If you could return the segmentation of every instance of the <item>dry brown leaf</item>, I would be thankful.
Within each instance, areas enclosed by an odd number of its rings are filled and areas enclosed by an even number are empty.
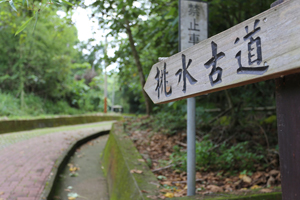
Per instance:
[[[272,190],[267,188],[263,189],[261,189],[260,192],[267,193],[272,192]]]
[[[141,190],[142,193],[149,193],[145,190]]]
[[[206,188],[210,190],[211,192],[215,193],[219,192],[223,192],[223,189],[221,187],[214,185],[208,185]]]
[[[252,181],[252,179],[246,175],[244,174],[240,174],[239,177],[242,181],[243,179],[243,182],[248,183],[250,184]]]
[[[172,186],[172,182],[170,181],[164,181],[160,183],[163,185],[167,185]]]
[[[130,169],[130,173],[134,173],[141,174],[144,172],[141,170],[132,169],[131,171]]]
[[[166,193],[170,192],[170,189],[162,188],[164,189],[160,189],[160,192]]]
[[[145,162],[145,160],[143,159],[138,159],[139,162]]]
[[[267,187],[273,186],[275,183],[275,178],[272,176],[270,176],[267,182]]]
[[[261,177],[264,173],[265,172],[257,172],[253,174],[252,178],[255,180]]]
[[[281,172],[277,170],[276,170],[272,170],[268,173],[272,176],[276,176]]]

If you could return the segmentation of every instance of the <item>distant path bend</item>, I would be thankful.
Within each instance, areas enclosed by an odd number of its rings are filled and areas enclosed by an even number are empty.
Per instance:
[[[29,131],[5,134],[0,134],[0,200],[39,200],[49,176],[52,176],[51,171],[54,166],[56,161],[70,146],[80,139],[99,132],[110,130],[114,121],[110,121],[108,122],[104,122],[81,125],[42,129]]]

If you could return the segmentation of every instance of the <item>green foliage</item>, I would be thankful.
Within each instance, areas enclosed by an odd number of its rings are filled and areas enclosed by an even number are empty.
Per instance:
[[[196,170],[225,170],[231,171],[254,170],[254,165],[260,162],[264,155],[257,154],[252,152],[251,148],[249,148],[249,142],[243,142],[232,145],[224,143],[220,145],[217,145],[209,139],[211,136],[207,135],[203,137],[201,142],[196,142]],[[175,168],[185,171],[187,166],[187,157],[186,152],[179,147],[174,145],[174,153],[170,157],[170,158],[175,166]]]
[[[273,124],[277,122],[277,119],[276,115],[272,115],[268,117],[262,121],[262,125],[263,123],[268,124]]]
[[[33,94],[26,94],[24,97],[24,106],[22,109],[21,106],[20,99],[8,93],[1,93],[0,91],[0,116],[39,116],[43,115],[62,114],[81,114],[84,112],[73,108],[71,108],[66,101],[63,101],[53,102],[49,100],[45,100]]]

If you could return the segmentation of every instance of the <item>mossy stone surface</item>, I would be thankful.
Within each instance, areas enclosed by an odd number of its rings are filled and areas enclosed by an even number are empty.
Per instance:
[[[156,178],[149,168],[145,162],[138,161],[143,158],[141,156],[134,146],[131,140],[125,135],[120,127],[114,126],[110,133],[110,135],[102,156],[103,169],[107,179],[110,197],[111,200],[127,199],[130,200],[135,199],[133,200],[148,199],[147,195],[158,195],[159,193],[157,186],[159,184]],[[140,174],[129,172],[134,169],[144,171]]]

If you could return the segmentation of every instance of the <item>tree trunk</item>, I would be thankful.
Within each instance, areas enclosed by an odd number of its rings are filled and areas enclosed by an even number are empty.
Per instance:
[[[134,44],[135,43],[133,38],[130,25],[128,20],[125,20],[126,26],[126,32],[128,36],[132,52],[136,65],[138,70],[140,81],[142,88],[143,96],[145,100],[146,111],[147,115],[150,115],[152,106],[151,105],[151,101],[150,99],[144,90],[143,87],[145,84],[145,78],[142,67],[139,56],[137,52],[136,48]]]

